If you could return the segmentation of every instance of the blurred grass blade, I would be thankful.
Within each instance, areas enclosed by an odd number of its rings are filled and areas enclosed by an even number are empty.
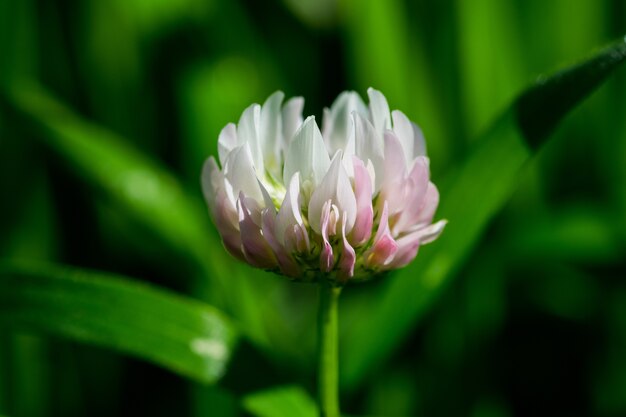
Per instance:
[[[112,275],[45,264],[21,263],[2,261],[0,265],[0,327],[39,332],[68,338],[116,350],[151,362],[198,381],[209,383],[214,382],[223,375],[237,337],[236,332],[228,319],[219,311],[205,304]]]
[[[243,267],[238,266],[227,256],[216,234],[211,233],[209,222],[210,216],[200,203],[187,195],[179,181],[164,168],[126,143],[119,137],[79,118],[40,88],[30,85],[15,85],[0,92],[0,105],[4,105],[13,117],[17,117],[24,125],[38,129],[34,136],[58,154],[89,187],[101,193],[119,215],[125,216],[152,233],[158,239],[182,257],[191,261],[202,275],[192,283],[195,293],[232,315],[237,321],[240,329],[258,345],[268,346],[267,329],[278,327],[284,320],[276,312],[273,304],[264,298],[261,302],[256,294],[270,294],[280,283],[276,280],[247,279]]]
[[[257,417],[316,417],[320,414],[314,401],[305,391],[298,387],[292,386],[285,386],[254,393],[244,397],[242,401],[244,410]]]
[[[122,139],[107,131],[82,120],[41,89],[29,84],[18,84],[4,91],[4,105],[28,125],[40,129],[41,133],[36,136],[73,166],[86,182],[98,189],[115,202],[117,206],[136,221],[155,233],[172,248],[208,267],[212,275],[219,277],[224,275],[221,243],[209,233],[208,216],[201,206],[186,196],[180,183],[161,166],[125,143]]]
[[[373,307],[369,317],[356,323],[352,331],[344,334],[344,346],[352,346],[348,354],[343,354],[341,376],[344,387],[353,388],[376,365],[380,364],[400,343],[451,277],[457,272],[491,219],[505,203],[515,187],[520,170],[566,114],[595,89],[626,58],[626,43],[623,39],[586,62],[550,77],[544,78],[519,97],[509,109],[477,143],[475,148],[455,172],[441,186],[442,201],[437,217],[449,219],[449,224],[439,240],[423,249],[422,253],[414,263],[388,279],[381,293],[378,305]]]

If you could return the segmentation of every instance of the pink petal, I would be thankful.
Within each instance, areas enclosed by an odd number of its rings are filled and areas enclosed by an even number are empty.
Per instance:
[[[365,242],[370,238],[372,230],[373,222],[372,191],[372,183],[367,169],[361,160],[357,157],[353,157],[354,175],[356,203],[357,210],[355,223],[350,235],[350,241],[356,246]]]
[[[244,255],[241,250],[241,244],[237,212],[226,191],[227,182],[220,171],[214,158],[210,157],[204,164],[201,178],[203,193],[217,229],[228,252],[240,260],[245,261]]]

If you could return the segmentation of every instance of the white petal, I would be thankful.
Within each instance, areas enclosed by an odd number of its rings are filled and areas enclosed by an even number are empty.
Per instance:
[[[297,172],[300,172],[300,180],[302,185],[308,184],[303,191],[307,193],[319,183],[327,172],[330,165],[330,159],[325,147],[321,134],[313,116],[309,116],[304,122],[300,129],[296,132],[293,140],[290,145],[286,155],[283,176],[284,180],[289,179]]]
[[[283,107],[282,112],[283,133],[284,141],[281,148],[283,152],[287,149],[289,144],[292,140],[294,135],[303,123],[302,111],[304,106],[304,99],[301,97],[295,97],[288,100]]]
[[[242,143],[248,143],[251,153],[252,160],[257,173],[262,176],[264,175],[265,171],[263,159],[263,150],[261,146],[260,129],[260,119],[261,107],[257,104],[253,104],[244,111],[238,123],[237,130],[238,140]]]
[[[269,209],[272,213],[276,214],[276,209],[272,199],[264,184],[259,180],[257,178],[258,185],[263,197],[264,207],[265,208]]]
[[[201,182],[203,194],[205,199],[210,207],[214,207],[215,203],[216,194],[217,188],[217,184],[214,184],[214,178],[216,174],[220,176],[222,175],[213,156],[210,156],[204,163],[202,169],[201,178]]]
[[[218,153],[220,162],[223,167],[225,162],[227,154],[234,148],[239,145],[236,127],[234,123],[229,123],[222,129],[219,135],[218,140]]]
[[[379,206],[386,200],[389,206],[389,213],[390,218],[403,209],[406,202],[405,197],[405,193],[406,189],[405,185],[406,169],[405,160],[403,154],[402,147],[394,132],[390,130],[386,130],[384,138],[385,143],[384,154],[384,176],[380,193]]]
[[[373,177],[375,181],[374,186],[374,193],[379,192],[384,175],[384,158],[382,137],[375,130],[372,124],[367,119],[354,112],[353,116],[355,127],[355,154],[363,161],[371,161],[375,174]]]
[[[351,91],[341,93],[334,102],[329,110],[325,109],[322,127],[323,135],[329,154],[333,154],[338,150],[345,150],[351,136],[352,122],[351,114],[354,112],[364,112],[365,106],[360,97],[356,92]]]
[[[340,260],[339,265],[339,270],[338,277],[342,282],[346,281],[354,275],[354,268],[356,261],[356,253],[354,249],[350,244],[346,236],[346,230],[347,214],[348,213],[344,212],[342,218],[342,251]]]
[[[276,178],[281,178],[281,173],[282,163],[281,159],[282,125],[281,104],[285,95],[281,92],[277,91],[266,100],[261,109],[260,120],[260,141],[263,152],[264,164],[265,168],[270,174]]]
[[[234,149],[229,153],[224,165],[224,175],[228,180],[232,186],[232,192],[236,197],[241,191],[248,197],[254,198],[258,201],[262,201],[263,197],[255,171],[252,160],[250,149],[247,143]]]
[[[291,177],[287,191],[287,192],[276,217],[275,230],[275,236],[281,245],[285,245],[285,233],[287,229],[295,225],[302,225],[303,221],[300,209],[300,186],[299,173],[297,172]]]
[[[369,87],[368,91],[371,119],[376,131],[382,136],[385,130],[391,129],[391,122],[389,106],[385,97],[381,92]]]
[[[329,200],[324,203],[320,215],[320,233],[322,237],[322,246],[320,254],[320,268],[323,272],[327,272],[331,271],[334,263],[334,256],[332,246],[329,241],[329,225],[331,214],[331,201]]]
[[[421,129],[414,123],[409,120],[405,114],[397,110],[392,111],[393,129],[401,143],[405,154],[405,158],[407,162],[407,166],[418,156],[423,156],[426,154],[425,149],[425,141]]]
[[[323,205],[329,200],[338,208],[340,213],[345,211],[347,215],[346,234],[351,231],[356,218],[356,199],[349,178],[346,173],[342,163],[342,155],[340,150],[335,155],[326,175],[311,196],[308,208],[308,214],[309,224],[312,229],[318,233],[322,230],[320,223]]]
[[[427,244],[432,242],[437,239],[443,230],[447,223],[447,220],[441,220],[436,223],[430,225],[422,230],[422,234],[420,240],[422,244]]]

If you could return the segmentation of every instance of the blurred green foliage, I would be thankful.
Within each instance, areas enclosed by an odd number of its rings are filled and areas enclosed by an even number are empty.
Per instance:
[[[198,182],[201,164],[216,148],[218,131],[252,102],[261,102],[275,89],[306,97],[305,113],[319,115],[343,89],[378,88],[425,131],[435,183],[455,198],[442,194],[442,212],[452,220],[441,242],[425,247],[411,267],[380,280],[344,291],[341,310],[343,403],[347,415],[410,416],[622,416],[626,412],[626,74],[622,68],[553,133],[549,144],[534,154],[521,140],[506,106],[537,77],[586,58],[592,50],[626,34],[626,4],[620,0],[441,0],[324,0],[149,0],[51,0],[0,1],[0,257],[40,265],[65,264],[108,272],[84,288],[91,288],[111,273],[134,277],[219,307],[244,336],[219,386],[207,386],[107,349],[112,343],[78,344],[73,340],[43,336],[6,313],[0,330],[0,413],[11,416],[148,415],[230,416],[314,413],[308,394],[314,395],[316,289],[253,270],[228,258],[204,210]],[[0,284],[0,311],[10,311],[12,293]],[[60,269],[39,269],[38,281]],[[179,301],[200,309],[213,309],[197,302]],[[123,305],[132,325],[132,305]],[[454,264],[444,262],[453,253]]]

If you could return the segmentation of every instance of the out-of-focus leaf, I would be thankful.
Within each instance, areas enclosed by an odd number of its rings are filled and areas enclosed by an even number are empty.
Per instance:
[[[237,338],[237,333],[230,321],[218,310],[208,305],[135,282],[111,275],[51,265],[3,261],[0,265],[0,327],[13,329],[34,331],[68,338],[112,349],[144,359],[201,382],[214,382],[223,375]]]
[[[9,82],[19,77],[29,76],[37,74],[37,64],[38,50],[36,41],[38,28],[36,18],[36,3],[31,0],[15,2],[0,2],[0,57],[0,81]]]
[[[120,0],[111,2],[109,6],[118,8],[125,18],[134,25],[146,32],[160,32],[187,21],[197,20],[210,14],[215,6],[215,2],[211,1],[195,0],[179,0],[175,1],[167,0]]]
[[[495,0],[478,0],[471,2],[459,2],[456,8],[458,23],[459,50],[461,69],[460,73],[461,79],[467,128],[470,137],[480,132],[502,108],[512,100],[519,89],[523,88],[526,80],[526,63],[519,51],[521,44],[519,22],[511,18],[515,13],[514,3]]]
[[[203,163],[208,155],[217,155],[217,138],[222,128],[230,122],[237,121],[245,108],[264,94],[262,87],[265,82],[254,61],[243,56],[228,56],[214,62],[196,65],[186,72],[178,83],[180,115],[184,132],[184,139],[181,144],[182,161],[185,177],[192,178],[197,184],[197,177]]]
[[[254,393],[244,397],[242,401],[243,407],[246,411],[257,417],[317,417],[319,414],[317,406],[314,401],[303,389],[293,386],[285,386]]]
[[[180,183],[161,166],[135,150],[114,134],[82,120],[42,90],[31,85],[20,84],[4,91],[4,104],[26,123],[40,130],[36,136],[74,167],[84,181],[100,190],[128,215],[155,232],[174,249],[208,267],[209,272],[217,278],[226,275],[221,244],[209,233],[208,216],[200,206],[186,196]]]
[[[491,219],[504,204],[514,189],[520,170],[566,114],[595,89],[626,57],[626,40],[622,39],[588,61],[552,76],[543,78],[521,95],[487,133],[477,141],[476,148],[440,188],[442,199],[438,216],[449,220],[449,224],[440,239],[429,247],[422,249],[422,253],[413,264],[389,278],[380,295],[379,303],[371,308],[371,316],[354,324],[353,331],[344,334],[344,344],[354,348],[343,350],[341,378],[344,386],[353,387],[376,365],[381,363],[399,344],[436,296],[460,268]]]
[[[410,35],[412,27],[408,17],[406,2],[397,0],[339,0],[340,15],[344,20],[346,40],[351,59],[348,63],[359,88],[363,90],[372,87],[382,90],[393,108],[401,109],[424,130],[427,137],[438,139],[428,143],[429,153],[435,160],[440,161],[451,156],[446,125],[443,121],[439,96],[434,87],[438,82],[429,70],[428,59],[422,38],[417,34],[413,39]]]
[[[618,230],[615,226],[617,219],[610,212],[596,208],[582,207],[570,207],[565,211],[561,211],[539,219],[534,218],[530,221],[519,222],[506,229],[506,233],[513,237],[505,246],[504,250],[518,260],[553,260],[558,259],[568,262],[582,262],[599,264],[619,260],[623,255],[621,248]]]

